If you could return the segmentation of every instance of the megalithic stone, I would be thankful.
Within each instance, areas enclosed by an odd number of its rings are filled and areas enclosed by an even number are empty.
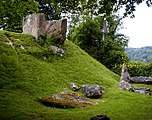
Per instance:
[[[32,35],[38,40],[38,39],[40,36],[41,35],[46,35],[47,38],[49,38],[53,36],[57,36],[61,41],[62,42],[64,42],[66,40],[67,24],[67,19],[57,20],[49,21],[45,20],[45,15],[43,13],[39,13],[37,14],[33,14],[26,16],[23,22],[23,33],[27,34],[31,34]]]

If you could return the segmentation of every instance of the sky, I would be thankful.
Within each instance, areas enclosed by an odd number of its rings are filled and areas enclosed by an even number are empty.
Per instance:
[[[135,14],[135,18],[129,18],[129,17],[124,19],[123,21],[123,25],[125,28],[119,31],[119,32],[124,34],[130,38],[128,45],[128,47],[138,48],[148,46],[152,46],[152,7],[147,7],[145,3],[140,4],[142,5],[137,5],[136,8]]]

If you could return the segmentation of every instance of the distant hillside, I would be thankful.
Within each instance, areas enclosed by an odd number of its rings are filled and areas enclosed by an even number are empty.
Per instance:
[[[104,66],[97,61],[91,57],[85,52],[77,46],[71,42],[67,40],[62,48],[65,50],[65,55],[62,57],[52,53],[47,47],[47,49],[43,47],[38,44],[33,36],[24,34],[15,33],[4,31],[0,31],[0,120],[90,120],[91,117],[102,114],[106,114],[112,120],[132,120],[150,120],[152,117],[151,110],[152,112],[152,96],[142,95],[127,91],[123,91],[118,89],[119,82],[120,77],[112,72]],[[61,109],[53,107],[47,107],[43,105],[38,100],[43,96],[52,94],[57,93],[63,90],[70,90],[69,84],[73,82],[79,85],[92,84],[98,84],[104,86],[106,90],[101,98],[98,99],[98,104],[97,105],[85,108],[65,109]],[[152,89],[152,85],[142,85],[142,87],[147,87]],[[77,94],[84,95],[78,91]]]
[[[125,52],[127,53],[131,61],[137,61],[148,62],[152,62],[152,46],[146,46],[148,47],[136,48],[127,48]]]

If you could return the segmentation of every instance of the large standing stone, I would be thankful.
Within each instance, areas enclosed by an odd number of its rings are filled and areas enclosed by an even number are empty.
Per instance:
[[[47,38],[49,38],[53,36],[58,36],[63,43],[66,38],[67,26],[67,20],[65,19],[61,20],[47,21],[45,19],[45,15],[42,13],[38,13],[40,14],[34,14],[28,15],[25,19],[23,23],[23,33],[27,34],[31,34],[32,35],[37,39],[38,39],[40,35],[46,35]]]
[[[99,85],[85,85],[81,88],[85,96],[89,98],[97,98],[102,96],[104,92],[105,88]]]

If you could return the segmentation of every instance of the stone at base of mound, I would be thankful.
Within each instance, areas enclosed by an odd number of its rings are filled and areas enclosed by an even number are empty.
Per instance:
[[[121,80],[119,86],[120,89],[129,91],[138,93],[142,94],[151,95],[150,90],[149,88],[136,88],[132,86],[132,85],[127,82],[123,80]]]
[[[65,90],[59,93],[55,94],[54,94],[47,96],[42,97],[40,101],[43,104],[47,106],[50,106],[62,108],[80,108],[92,106],[97,104],[97,102],[84,97],[77,94],[77,93]]]
[[[105,90],[106,89],[102,86],[98,85],[85,85],[81,87],[81,89],[84,94],[87,98],[100,98],[103,94]]]
[[[130,78],[130,82],[135,83],[141,83],[148,84],[152,84],[152,77],[148,77],[141,76],[137,77],[132,77]]]

